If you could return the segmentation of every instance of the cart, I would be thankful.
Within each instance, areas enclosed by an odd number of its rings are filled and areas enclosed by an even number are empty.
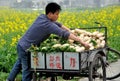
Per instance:
[[[99,31],[104,32],[105,36],[106,45],[104,47],[91,50],[77,53],[78,52],[57,52],[47,53],[37,52],[38,62],[36,67],[34,67],[33,56],[32,57],[33,52],[31,52],[30,57],[30,69],[33,73],[33,81],[40,81],[40,79],[44,76],[49,76],[49,75],[54,77],[54,80],[50,80],[53,81],[57,81],[57,76],[61,76],[62,78],[66,80],[70,80],[74,78],[75,77],[88,77],[88,81],[106,81],[106,79],[109,80],[116,78],[120,76],[120,72],[116,73],[113,74],[108,76],[106,71],[109,71],[105,69],[109,66],[108,61],[108,52],[110,51],[120,56],[120,53],[118,51],[114,50],[107,46],[107,27],[93,27],[91,28],[81,28],[83,29],[92,30],[92,31],[96,30]]]

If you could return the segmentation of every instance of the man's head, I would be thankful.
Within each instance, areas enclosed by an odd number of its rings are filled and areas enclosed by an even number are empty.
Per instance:
[[[52,2],[50,3],[46,6],[45,11],[46,14],[50,20],[55,21],[58,19],[59,13],[61,10],[60,4],[59,6],[57,3]]]

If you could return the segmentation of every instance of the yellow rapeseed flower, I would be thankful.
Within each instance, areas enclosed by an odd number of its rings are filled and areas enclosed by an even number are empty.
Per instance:
[[[17,42],[17,38],[15,37],[13,37],[12,40],[11,44],[9,45],[14,46],[15,46],[16,42]]]

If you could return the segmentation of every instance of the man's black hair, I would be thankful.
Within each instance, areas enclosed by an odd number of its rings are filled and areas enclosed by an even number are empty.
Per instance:
[[[51,2],[50,4],[49,2],[45,9],[45,13],[48,14],[50,12],[55,13],[57,11],[61,11],[61,6],[54,2]]]

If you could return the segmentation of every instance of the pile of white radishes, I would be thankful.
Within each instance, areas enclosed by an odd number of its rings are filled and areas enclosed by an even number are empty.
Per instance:
[[[87,49],[79,43],[76,43],[74,40],[68,39],[68,42],[64,44],[58,43],[53,45],[52,47],[53,49],[56,48],[61,48],[66,50],[62,50],[65,51],[71,51],[71,49],[74,49],[76,53],[77,52],[81,52],[87,50],[92,50],[98,48],[103,48],[105,45],[105,37],[104,33],[98,32],[100,31],[89,32],[85,30],[79,29],[75,29],[71,31],[73,32],[72,33],[79,37],[81,39],[83,40],[81,41],[87,42],[85,43],[89,44],[90,48],[88,49]],[[67,47],[69,48],[69,50],[65,49]]]
[[[37,47],[37,51],[42,52],[47,52],[45,53],[52,52],[82,52],[96,49],[105,47],[106,44],[105,39],[105,33],[93,30],[94,31],[90,31],[81,29],[73,29],[75,30],[70,31],[83,41],[88,44],[89,44],[90,48],[89,49],[84,47],[84,46],[80,44],[80,43],[70,39],[66,40],[67,39],[63,39],[57,36],[52,34],[47,40],[42,43],[41,43],[40,47]],[[33,51],[34,51],[34,46],[29,49]]]

